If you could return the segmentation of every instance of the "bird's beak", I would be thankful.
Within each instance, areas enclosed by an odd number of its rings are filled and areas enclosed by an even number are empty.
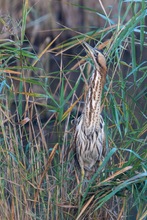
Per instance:
[[[83,43],[84,47],[86,50],[88,54],[89,54],[93,61],[96,69],[99,70],[100,68],[104,70],[104,74],[106,75],[107,68],[106,65],[106,60],[103,54],[96,48],[91,47],[88,43],[84,42]]]
[[[93,56],[95,53],[95,49],[88,44],[89,43],[83,42],[83,44],[85,48],[89,55],[90,54],[93,58]]]

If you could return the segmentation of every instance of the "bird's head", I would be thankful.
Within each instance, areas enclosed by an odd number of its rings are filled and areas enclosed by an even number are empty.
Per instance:
[[[105,76],[106,74],[107,69],[106,64],[106,60],[103,54],[96,48],[91,47],[90,45],[85,42],[83,42],[85,48],[88,54],[89,54],[93,61],[96,69],[103,73],[104,73]]]

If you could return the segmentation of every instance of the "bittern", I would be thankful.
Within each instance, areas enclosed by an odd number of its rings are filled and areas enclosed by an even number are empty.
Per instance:
[[[81,185],[85,175],[85,171],[91,172],[93,167],[97,164],[99,165],[103,160],[105,156],[106,149],[105,140],[104,126],[104,122],[103,118],[101,114],[101,99],[102,91],[105,82],[107,69],[106,64],[106,60],[103,54],[97,49],[92,47],[84,41],[84,45],[86,50],[90,56],[93,62],[94,66],[91,76],[89,80],[89,84],[86,96],[84,107],[81,116],[77,119],[75,129],[75,136],[76,156],[80,166],[82,176],[81,181]],[[80,191],[81,193],[81,188]]]

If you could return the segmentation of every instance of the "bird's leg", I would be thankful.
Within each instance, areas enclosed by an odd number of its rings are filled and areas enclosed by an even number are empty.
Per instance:
[[[81,209],[81,200],[83,196],[82,193],[82,188],[85,174],[85,171],[83,167],[81,167],[81,178],[79,188],[79,198],[78,205],[79,209],[78,207],[78,213],[80,213]]]
[[[82,187],[84,179],[85,173],[84,169],[85,168],[81,167],[81,180],[79,190],[79,194],[82,195]]]

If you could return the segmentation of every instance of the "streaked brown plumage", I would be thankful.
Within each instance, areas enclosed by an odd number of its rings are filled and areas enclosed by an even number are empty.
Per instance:
[[[82,181],[83,181],[85,170],[91,172],[93,167],[97,162],[97,164],[101,162],[105,156],[105,148],[106,150],[105,142],[104,123],[103,118],[101,115],[101,96],[103,87],[105,82],[107,69],[106,65],[106,61],[104,56],[101,52],[94,48],[92,48],[89,44],[85,43],[84,44],[88,53],[92,59],[94,63],[94,69],[90,78],[88,90],[86,96],[85,104],[81,116],[77,119],[75,131],[75,136],[76,154],[79,164],[81,168],[82,177]]]

